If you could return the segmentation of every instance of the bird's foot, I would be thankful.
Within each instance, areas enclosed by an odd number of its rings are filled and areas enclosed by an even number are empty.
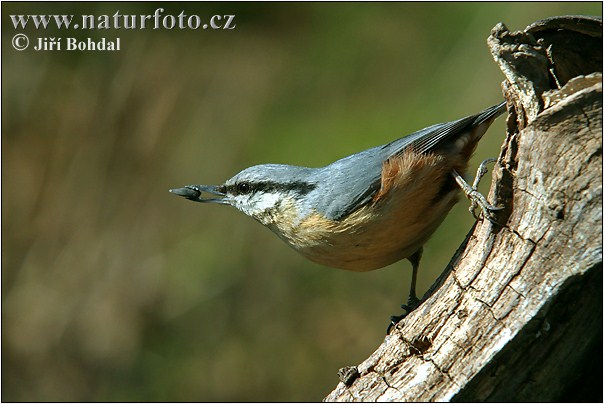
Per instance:
[[[456,181],[466,196],[471,202],[469,210],[476,219],[479,219],[479,215],[476,214],[476,208],[480,208],[483,217],[492,222],[495,222],[495,212],[503,209],[503,207],[494,206],[489,203],[484,195],[481,194],[477,189],[481,179],[488,171],[487,164],[497,161],[493,158],[490,158],[483,161],[478,168],[475,178],[471,187],[455,170],[453,173]]]
[[[495,213],[503,209],[504,208],[489,204],[485,196],[480,193],[476,190],[472,190],[469,194],[466,194],[471,203],[469,210],[476,220],[480,219],[480,215],[476,213],[476,208],[479,207],[483,217],[492,222],[495,222]]]
[[[420,303],[419,299],[415,296],[410,296],[406,304],[401,305],[401,308],[407,312],[397,316],[390,316],[390,322],[387,329],[387,335],[389,334],[393,327],[395,327],[401,320],[407,316],[414,310],[418,307]]]

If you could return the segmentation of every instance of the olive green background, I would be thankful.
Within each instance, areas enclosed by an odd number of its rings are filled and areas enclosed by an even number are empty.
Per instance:
[[[431,124],[456,119],[500,102],[503,76],[491,59],[485,40],[496,23],[503,22],[512,30],[521,30],[538,19],[565,14],[601,14],[601,3],[537,3],[43,3],[2,3],[2,400],[189,401],[321,400],[337,383],[337,369],[361,362],[382,342],[390,314],[399,314],[409,286],[410,264],[404,261],[378,271],[360,274],[326,268],[305,260],[258,223],[229,207],[199,205],[168,194],[167,189],[192,183],[218,184],[249,165],[271,162],[319,167],[352,153],[387,142]],[[15,33],[9,14],[151,14],[160,6],[168,14],[236,14],[236,30],[198,31],[165,30],[23,31],[31,37],[122,38],[120,52],[18,52],[10,46]],[[420,294],[434,281],[474,223],[463,199],[426,246],[418,284]],[[471,166],[485,158],[497,156],[504,137],[504,119],[499,119],[483,139]],[[488,191],[489,174],[482,189]]]

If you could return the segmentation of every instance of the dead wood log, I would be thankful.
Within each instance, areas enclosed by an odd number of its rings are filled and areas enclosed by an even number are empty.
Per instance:
[[[539,21],[519,32],[511,32],[501,23],[493,29],[488,41],[493,56],[506,78],[502,85],[508,105],[507,135],[494,170],[489,200],[505,208],[496,218],[497,223],[478,221],[441,276],[424,297],[421,306],[400,322],[377,350],[360,365],[341,370],[342,381],[324,400],[331,401],[602,401],[602,20],[590,17],[566,16]]]

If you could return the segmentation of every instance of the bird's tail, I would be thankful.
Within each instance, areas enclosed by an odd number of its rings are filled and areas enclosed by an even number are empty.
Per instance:
[[[484,122],[491,120],[492,121],[506,111],[506,103],[505,101],[486,109],[478,114],[477,114],[473,125],[479,125]]]
[[[477,144],[496,118],[498,117],[506,111],[506,101],[493,106],[475,115],[474,121],[469,126],[469,130],[466,136],[462,136],[457,139],[459,149],[461,154],[467,159],[471,157]]]

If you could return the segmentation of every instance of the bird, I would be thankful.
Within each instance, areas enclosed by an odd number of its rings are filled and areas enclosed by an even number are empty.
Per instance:
[[[244,169],[220,185],[189,185],[168,190],[174,194],[196,202],[229,205],[260,222],[301,255],[324,266],[359,272],[373,271],[407,258],[412,266],[412,276],[407,304],[400,306],[407,312],[399,316],[392,316],[388,330],[419,305],[416,293],[417,276],[424,245],[443,221],[458,199],[460,188],[472,203],[469,210],[480,207],[483,217],[491,218],[500,207],[492,205],[476,189],[481,177],[487,172],[486,165],[495,159],[485,160],[479,168],[472,186],[463,179],[469,161],[479,141],[495,119],[506,111],[506,103],[502,102],[478,113],[453,121],[430,126],[388,143],[347,156],[323,167],[314,168],[281,164],[260,164]]]

